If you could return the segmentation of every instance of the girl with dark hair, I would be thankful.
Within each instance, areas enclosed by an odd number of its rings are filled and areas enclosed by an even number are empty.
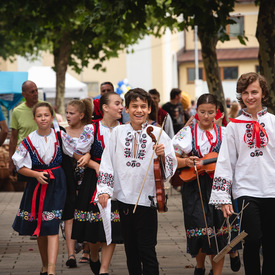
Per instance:
[[[199,183],[196,179],[188,182],[184,182],[182,186],[182,202],[184,214],[184,220],[187,238],[187,247],[188,251],[196,260],[195,275],[205,274],[205,261],[206,255],[210,255],[211,262],[213,271],[215,275],[221,274],[223,266],[223,259],[217,263],[213,262],[214,257],[227,243],[227,234],[220,232],[221,227],[224,220],[222,213],[213,206],[208,204],[211,192],[212,186],[213,173],[204,173],[199,176]],[[178,168],[189,167],[194,167],[194,162],[197,167],[203,166],[201,158],[206,156],[211,152],[219,153],[221,144],[225,130],[223,127],[215,125],[214,120],[217,114],[217,107],[218,103],[216,97],[211,94],[202,94],[197,101],[197,113],[195,117],[197,121],[196,125],[192,125],[182,128],[173,139],[173,143],[178,162]],[[218,251],[217,249],[214,234],[215,230],[217,235]],[[203,202],[203,207],[202,209],[201,199]]]
[[[91,251],[90,258],[90,267],[94,274],[108,274],[109,266],[115,247],[116,243],[122,243],[122,239],[120,227],[120,219],[117,208],[117,204],[114,200],[112,203],[112,243],[107,246],[103,224],[99,209],[94,200],[97,188],[97,180],[101,156],[106,145],[109,141],[110,134],[114,128],[121,124],[117,121],[121,118],[123,108],[122,104],[122,100],[118,94],[113,92],[109,92],[102,95],[98,106],[103,114],[102,120],[85,126],[76,145],[74,156],[78,161],[84,154],[89,153],[91,158],[88,162],[85,170],[83,180],[79,190],[74,217],[74,222],[73,227],[72,238],[80,242],[88,242]],[[101,264],[99,258],[99,247],[101,247]],[[79,166],[86,163],[82,162]]]
[[[268,92],[267,83],[263,76],[258,75],[257,73],[252,72],[241,75],[237,83],[237,91],[239,103],[244,107],[240,116],[236,119],[230,119],[231,121],[227,127],[227,132],[222,145],[217,163],[213,184],[210,203],[221,209],[225,218],[232,215],[234,211],[232,206],[231,191],[234,199],[237,199],[239,210],[243,205],[247,205],[242,214],[242,229],[248,234],[244,241],[243,259],[244,259],[245,274],[271,274],[274,269],[274,259],[272,251],[274,250],[275,237],[274,233],[275,227],[274,217],[275,201],[275,183],[274,179],[275,171],[274,165],[275,161],[275,137],[274,133],[275,125],[275,116],[267,112],[267,108],[263,107],[268,101]],[[263,257],[262,265],[261,267],[260,250],[262,245]]]

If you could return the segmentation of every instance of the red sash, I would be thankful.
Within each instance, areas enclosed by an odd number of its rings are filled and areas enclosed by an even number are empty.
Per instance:
[[[40,234],[42,218],[43,207],[46,193],[47,188],[47,184],[42,184],[38,182],[35,188],[32,199],[31,214],[31,218],[35,219],[35,211],[37,195],[38,190],[40,185],[41,185],[41,189],[39,201],[39,206],[38,215],[37,226],[33,234],[34,235],[35,235],[38,237]],[[48,173],[50,175],[50,179],[55,179],[55,178],[51,170],[57,169],[61,167],[62,166],[57,166],[57,167],[46,169],[45,170],[41,169],[35,169],[35,171],[40,171]]]
[[[257,148],[261,148],[261,142],[260,131],[261,130],[266,138],[267,138],[267,140],[266,144],[263,144],[262,146],[266,146],[268,142],[268,136],[265,130],[259,122],[255,121],[238,120],[238,119],[229,118],[231,122],[238,123],[245,123],[249,124],[250,122],[250,126],[253,128],[252,135],[252,140],[256,139],[256,146]]]

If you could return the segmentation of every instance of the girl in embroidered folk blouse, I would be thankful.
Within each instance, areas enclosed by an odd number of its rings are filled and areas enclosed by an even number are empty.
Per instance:
[[[183,206],[185,227],[187,236],[187,245],[188,251],[192,256],[196,258],[197,265],[194,274],[205,274],[205,268],[204,264],[206,255],[211,255],[211,260],[217,253],[217,249],[214,236],[214,226],[217,234],[217,239],[219,247],[219,251],[227,244],[226,235],[219,231],[224,220],[221,211],[215,210],[215,207],[208,204],[211,192],[213,175],[205,173],[199,176],[200,185],[205,213],[208,229],[206,229],[197,181],[197,180],[183,183],[182,188],[182,202]],[[197,124],[185,127],[179,131],[173,139],[173,143],[178,161],[178,168],[185,167],[194,167],[194,161],[198,167],[202,164],[200,159],[211,152],[219,152],[222,139],[224,135],[225,129],[213,123],[217,113],[217,101],[216,97],[210,94],[204,94],[197,100],[197,116],[196,114]],[[212,266],[214,274],[221,274],[223,265],[223,259],[217,263],[212,262]],[[213,238],[210,238],[211,247],[209,247],[207,233]],[[183,154],[188,155],[188,157],[182,157]]]
[[[45,102],[41,102],[34,106],[33,113],[34,119],[38,126],[38,130],[33,132],[24,139],[18,147],[12,158],[15,165],[19,173],[29,178],[22,198],[18,212],[13,224],[13,229],[21,235],[37,235],[37,241],[42,261],[43,266],[40,274],[55,274],[55,268],[58,251],[58,241],[59,225],[65,201],[66,193],[66,181],[64,172],[61,167],[62,159],[62,154],[57,134],[51,127],[53,119],[53,109],[49,103]],[[70,138],[63,132],[61,132],[62,144],[63,149],[68,155],[70,148]]]
[[[114,128],[120,124],[117,120],[121,118],[123,108],[122,104],[122,100],[119,95],[113,92],[103,94],[100,100],[99,106],[103,114],[103,119],[92,124],[86,125],[76,145],[74,157],[79,160],[83,154],[90,153],[91,158],[88,163],[84,173],[83,181],[80,187],[75,210],[72,238],[76,239],[80,242],[85,241],[89,243],[90,251],[90,267],[95,274],[107,274],[116,243],[122,243],[122,239],[120,225],[120,219],[116,202],[112,201],[112,243],[107,246],[106,239],[101,216],[98,208],[94,201],[94,197],[96,193],[96,186],[99,167],[103,150],[108,143],[110,135]],[[101,264],[100,264],[98,252],[101,245]]]
[[[227,132],[221,148],[216,168],[211,196],[210,203],[221,208],[225,217],[231,216],[233,212],[231,198],[230,194],[232,189],[233,198],[238,200],[239,211],[243,205],[248,205],[244,210],[242,220],[242,229],[249,235],[245,238],[243,255],[245,271],[246,274],[271,274],[274,269],[274,257],[270,252],[274,250],[275,238],[274,232],[275,228],[274,210],[275,208],[275,182],[274,178],[275,172],[275,116],[267,112],[267,109],[262,107],[268,102],[268,88],[266,80],[261,76],[256,73],[252,72],[241,75],[237,83],[237,93],[239,102],[244,108],[241,115],[236,119],[231,119],[231,123],[227,125]],[[263,264],[261,272],[260,257],[260,249],[261,245],[263,249]]]

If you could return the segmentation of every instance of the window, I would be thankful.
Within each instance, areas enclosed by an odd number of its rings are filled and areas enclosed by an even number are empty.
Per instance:
[[[223,67],[223,76],[221,73],[221,78],[225,80],[237,79],[238,77],[238,67]]]
[[[244,34],[244,17],[242,16],[238,17],[231,17],[233,18],[230,18],[236,22],[235,24],[231,24],[227,26],[227,34],[231,37],[236,37]]]
[[[195,80],[195,68],[189,68],[187,69],[188,77],[188,82],[194,82]],[[203,69],[201,68],[199,68],[199,79],[203,79]]]

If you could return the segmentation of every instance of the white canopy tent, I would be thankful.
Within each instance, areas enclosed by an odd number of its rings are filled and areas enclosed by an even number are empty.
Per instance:
[[[46,100],[53,99],[56,97],[56,73],[51,67],[41,66],[32,66],[28,71],[28,79],[36,83],[38,89],[43,91],[44,95],[46,96]],[[80,99],[88,97],[87,88],[87,84],[83,83],[72,76],[68,73],[66,73],[65,82],[65,99],[71,99],[75,98]]]

